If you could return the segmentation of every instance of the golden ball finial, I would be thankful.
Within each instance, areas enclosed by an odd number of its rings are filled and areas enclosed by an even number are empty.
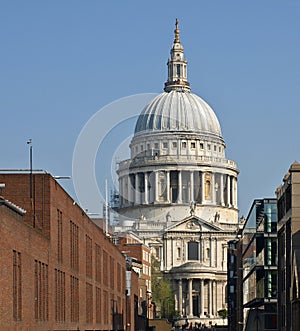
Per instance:
[[[180,30],[178,28],[178,20],[176,17],[175,27],[176,29],[174,30],[175,36],[174,43],[180,43],[180,35],[179,37]]]

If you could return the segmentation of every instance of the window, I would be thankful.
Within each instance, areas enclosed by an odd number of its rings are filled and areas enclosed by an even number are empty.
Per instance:
[[[200,143],[200,149],[204,149],[204,144],[202,143]]]
[[[103,320],[104,324],[107,324],[109,320],[109,312],[110,314],[109,305],[108,296],[108,292],[104,290],[103,293],[103,313],[104,317]]]
[[[194,149],[196,148],[196,143],[195,142],[191,142],[191,148]]]
[[[211,150],[211,146],[212,145],[208,144],[208,150]]]
[[[174,142],[172,142],[172,147],[175,148],[177,148],[177,142],[172,141]]]
[[[74,277],[75,276],[70,276],[70,293],[71,317],[71,322],[78,322],[79,320],[79,282],[78,278]]]
[[[181,249],[179,246],[177,249],[177,258],[181,258]]]
[[[95,277],[96,281],[100,283],[101,281],[101,247],[97,244],[95,244]]]
[[[165,150],[168,146],[168,143],[167,142],[163,142],[163,147]]]
[[[180,76],[180,64],[177,64],[176,68],[177,72],[177,76]]]
[[[109,267],[108,262],[109,262],[108,259],[108,255],[106,251],[103,251],[103,266],[105,266],[105,268],[103,268],[103,284],[107,286],[108,284],[109,271],[108,268]]]
[[[111,255],[110,258],[110,276],[109,278],[111,283],[110,284],[111,289],[114,290],[115,273],[114,260],[114,259]]]
[[[48,317],[49,313],[48,308],[48,265],[37,260],[35,260],[34,271],[34,312],[36,321],[48,321]]]
[[[215,144],[214,146],[214,150],[216,153],[217,148]]]
[[[219,147],[219,152],[221,152],[221,147]]]
[[[93,321],[93,288],[91,284],[87,283],[86,284],[86,323],[92,323]]]
[[[58,234],[57,241],[57,254],[58,262],[62,263],[63,259],[63,235],[62,218],[62,213],[58,208],[57,210],[57,230]]]
[[[182,142],[182,148],[185,149],[186,147],[186,142]]]
[[[21,321],[22,319],[22,302],[21,281],[21,253],[14,250],[13,251],[13,317],[15,321]]]
[[[150,144],[148,142],[147,146],[147,150],[150,150]]]
[[[101,289],[97,287],[96,288],[96,323],[101,323]]]
[[[122,276],[121,271],[121,267],[120,263],[117,263],[117,276],[118,274],[117,281],[117,291],[120,292],[121,292],[121,274]]]
[[[210,248],[206,248],[206,258],[209,259],[210,257]]]
[[[199,253],[198,255],[199,250],[198,247],[199,249],[199,244],[198,242],[194,242],[192,241],[188,243],[188,260],[198,260],[199,258]]]
[[[158,143],[155,143],[154,146],[155,149],[158,149],[159,147]]]
[[[78,271],[79,265],[79,229],[77,225],[74,222],[70,221],[70,264],[72,269],[76,271]]]
[[[141,151],[143,151],[144,147],[143,149],[143,145],[140,146]]]
[[[87,234],[86,236],[86,275],[91,278],[92,276],[92,240]]]
[[[55,269],[55,319],[57,322],[61,322],[65,321],[66,314],[65,309],[65,273],[57,269]]]

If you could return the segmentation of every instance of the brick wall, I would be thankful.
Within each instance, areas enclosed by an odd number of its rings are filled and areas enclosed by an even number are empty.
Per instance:
[[[0,330],[35,330],[102,330],[123,329],[126,324],[126,296],[125,259],[121,253],[64,190],[49,174],[34,174],[34,206],[30,194],[30,176],[26,174],[0,174],[0,183],[5,183],[5,187],[2,191],[2,195],[8,200],[26,210],[26,214],[22,216],[11,209],[5,204],[0,207],[0,261],[1,265],[0,272],[1,293],[0,308]],[[107,256],[108,263],[103,266],[103,254]],[[18,319],[18,309],[22,309],[20,319],[15,321],[14,316]],[[14,300],[20,302],[14,306]],[[18,263],[19,256],[21,263],[20,267]],[[104,284],[104,278],[109,280]],[[127,322],[133,324],[133,320]]]

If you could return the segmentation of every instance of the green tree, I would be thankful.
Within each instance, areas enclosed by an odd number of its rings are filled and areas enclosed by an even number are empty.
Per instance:
[[[169,281],[160,270],[160,262],[152,256],[151,261],[151,271],[152,293],[152,300],[156,305],[157,317],[172,319],[175,315],[175,304],[171,288],[171,285]]]
[[[224,320],[226,317],[227,319],[228,314],[227,309],[223,309],[218,311],[218,315]]]

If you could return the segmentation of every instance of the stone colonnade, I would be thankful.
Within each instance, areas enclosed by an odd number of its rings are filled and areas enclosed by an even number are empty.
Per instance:
[[[211,204],[237,208],[237,178],[232,175],[221,173],[202,172],[191,170],[173,170],[162,171],[157,170],[153,171],[139,172],[124,175],[119,177],[119,189],[121,206],[146,205],[152,203],[188,203],[192,201],[202,204]]]
[[[218,302],[218,298],[224,298],[224,295],[226,283],[225,281],[221,281],[209,279],[197,278],[184,278],[177,280],[177,289],[175,297],[175,308],[179,313],[181,317],[186,316],[191,318],[196,316],[201,318],[210,317],[218,317],[218,310],[223,308],[223,303]]]

